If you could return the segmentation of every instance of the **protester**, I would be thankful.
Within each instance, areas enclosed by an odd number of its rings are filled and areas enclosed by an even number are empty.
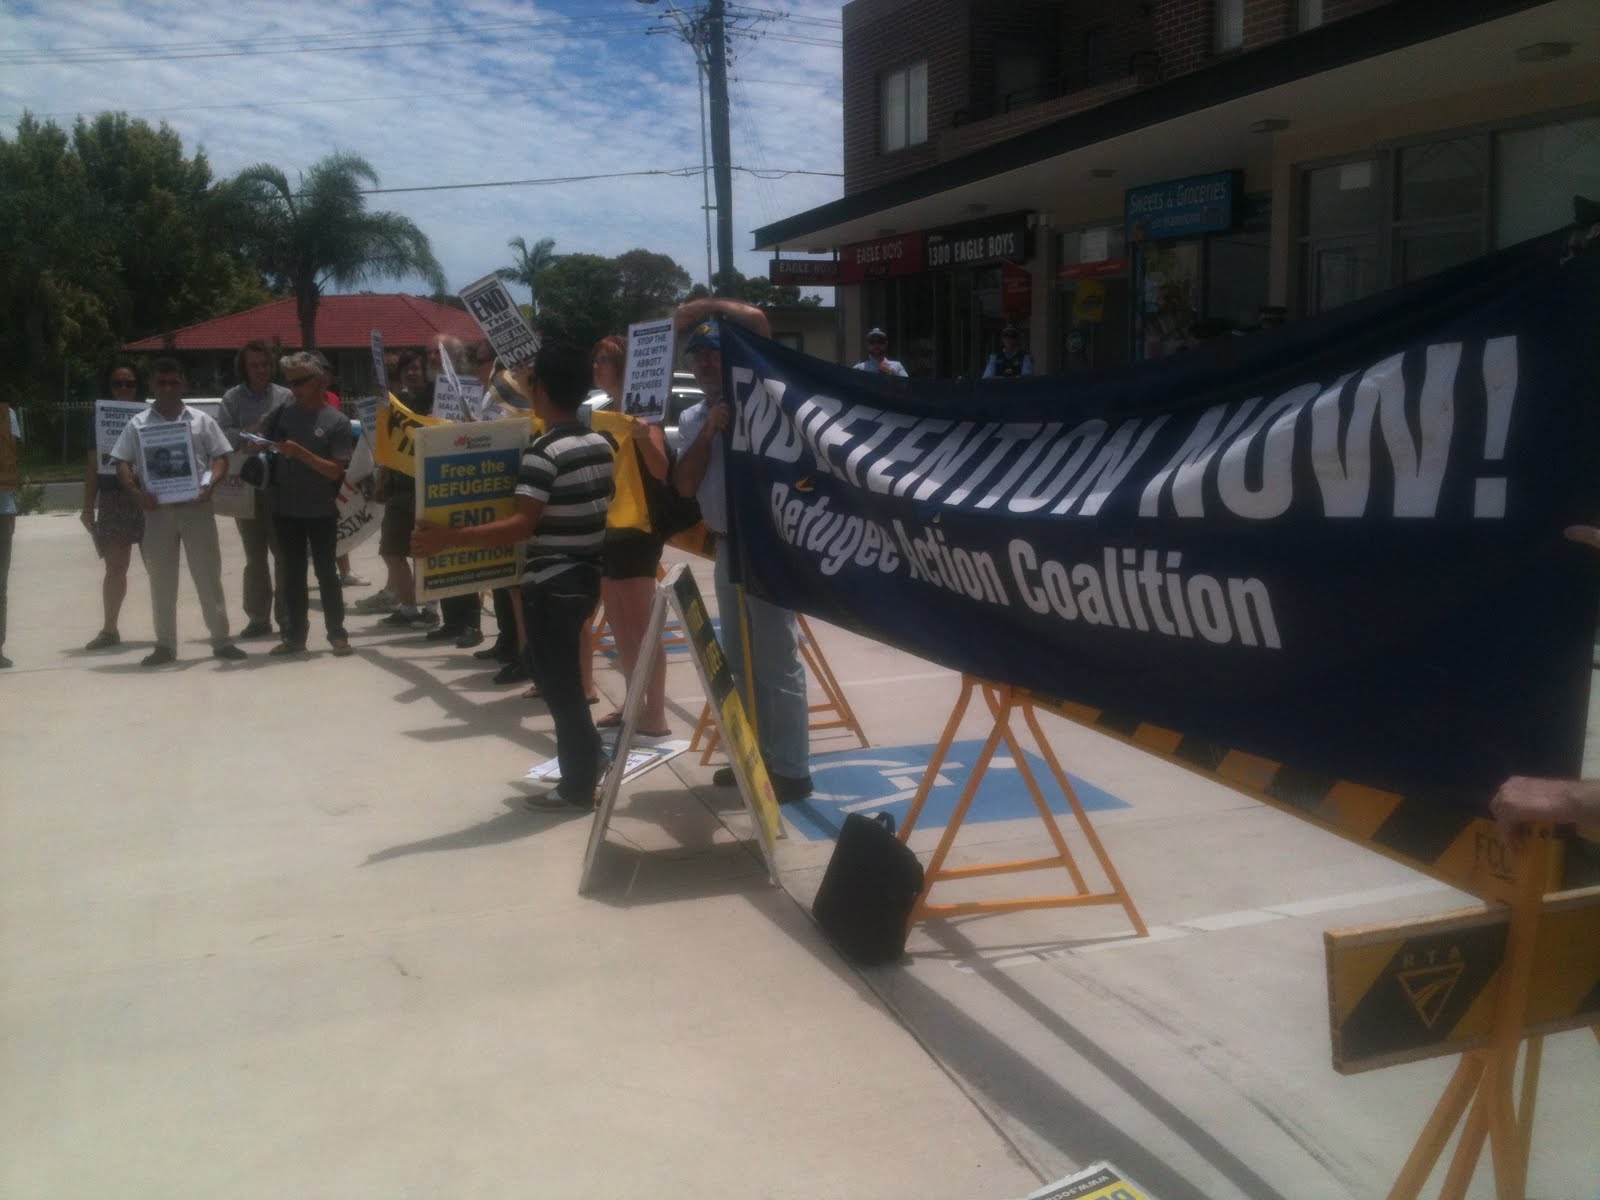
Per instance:
[[[262,430],[279,456],[276,466],[277,504],[274,520],[281,564],[280,590],[285,594],[285,626],[282,640],[270,653],[276,657],[304,653],[309,631],[307,552],[317,577],[325,630],[334,656],[344,657],[353,653],[344,628],[344,601],[337,560],[338,491],[355,446],[349,420],[325,399],[329,365],[320,353],[303,351],[283,357],[279,362],[294,395],[294,402],[274,410],[264,421]]]
[[[908,373],[901,362],[887,358],[888,339],[886,334],[880,327],[874,327],[866,334],[867,357],[855,365],[854,369],[901,377],[906,377]]]
[[[516,621],[518,601],[515,588],[503,587],[492,590],[492,599],[497,628],[496,639],[491,646],[475,652],[474,658],[485,661],[493,661],[503,664],[493,679],[498,685],[525,681],[528,677],[523,654],[524,640],[519,634]],[[476,377],[487,397],[495,385],[495,355],[492,345],[486,340],[481,340],[469,348]]]
[[[144,547],[146,568],[150,579],[156,646],[140,663],[148,668],[175,662],[177,639],[176,615],[178,558],[182,549],[217,659],[234,660],[246,657],[231,641],[221,578],[220,554],[210,492],[225,473],[230,444],[214,419],[182,403],[186,382],[183,366],[172,358],[160,358],[152,365],[153,404],[128,422],[111,451],[121,487],[135,498],[145,514]],[[136,472],[140,430],[174,422],[186,423],[191,460],[209,463],[210,479],[202,484],[197,500],[160,504]]]
[[[3,653],[6,634],[8,580],[18,508],[16,493],[20,480],[20,451],[22,432],[17,414],[9,404],[0,404],[0,670],[14,665]]]
[[[405,628],[426,628],[435,624],[438,618],[430,606],[418,605],[408,549],[411,529],[415,521],[415,480],[401,471],[380,468],[376,496],[386,503],[379,535],[379,552],[388,574],[384,589],[394,598],[396,607],[380,624]],[[425,352],[417,347],[400,351],[397,361],[397,397],[406,408],[418,415],[429,415],[432,410],[432,394],[427,385],[425,370]]]
[[[133,547],[140,544],[144,530],[143,512],[137,503],[120,487],[113,463],[102,473],[98,449],[91,444],[85,473],[83,505],[79,518],[94,540],[97,553],[104,563],[102,586],[103,621],[101,630],[83,647],[89,652],[120,646],[119,617],[126,595]],[[132,365],[119,362],[108,372],[105,389],[110,399],[128,402],[143,400],[138,373]]]
[[[714,571],[724,653],[736,685],[743,691],[745,652],[743,634],[748,625],[758,739],[778,802],[801,800],[813,791],[809,768],[809,710],[804,669],[800,659],[794,614],[753,596],[744,595],[745,620],[741,620],[740,591],[731,580],[727,547],[728,508],[725,488],[722,433],[730,424],[733,410],[723,395],[719,321],[733,321],[763,336],[770,336],[770,325],[761,309],[728,299],[714,298],[683,303],[674,314],[675,330],[689,335],[685,350],[691,355],[695,377],[707,398],[681,414],[673,481],[680,495],[697,497],[706,525],[723,540]],[[736,782],[731,767],[716,772],[713,782],[726,787]]]
[[[1529,823],[1548,823],[1556,825],[1581,824],[1600,824],[1600,780],[1571,780],[1512,776],[1502,784],[1491,801],[1491,812],[1498,824],[1503,838],[1514,845],[1520,844]],[[1600,526],[1576,525],[1563,530],[1569,540],[1600,550]]]
[[[425,635],[429,642],[452,641],[457,648],[468,649],[478,646],[483,640],[481,629],[482,599],[479,591],[445,598],[439,601],[440,625]],[[448,352],[452,366],[459,371],[465,368],[465,346],[459,339],[445,334],[429,353],[429,362],[436,378],[443,371],[442,355]]]
[[[662,486],[668,472],[666,445],[660,426],[629,417],[621,411],[627,347],[625,337],[609,336],[596,344],[591,353],[594,385],[612,398],[612,408],[595,413],[595,426],[605,432],[601,422],[621,422],[614,462],[615,493],[608,515],[604,549],[603,607],[613,632],[623,678],[631,683],[651,614],[664,541],[651,527],[646,477]],[[659,638],[652,650],[653,663],[636,731],[644,737],[665,737],[671,733],[665,710],[666,655]],[[597,721],[597,728],[608,729],[622,725],[620,708]],[[592,677],[592,647],[583,657]]]
[[[281,632],[284,627],[285,611],[278,574],[278,556],[273,519],[274,492],[269,486],[255,491],[255,512],[251,517],[234,519],[245,554],[243,577],[243,605],[247,623],[239,636],[246,639],[271,635],[274,621]],[[245,432],[259,433],[262,422],[271,411],[292,401],[289,389],[273,382],[274,366],[272,349],[261,340],[248,341],[235,355],[234,372],[242,380],[224,393],[217,420],[233,451],[250,449],[240,435]]]
[[[982,374],[984,379],[1028,377],[1034,373],[1031,356],[1021,349],[1020,332],[1016,325],[1007,324],[1001,332],[1002,348],[990,356]]]
[[[606,515],[612,492],[612,445],[604,436],[583,426],[578,411],[588,390],[590,363],[579,349],[546,340],[535,359],[530,382],[534,411],[547,428],[524,452],[516,491],[517,511],[510,517],[476,526],[456,528],[419,522],[411,536],[411,554],[422,558],[456,546],[502,546],[527,541],[522,597],[531,671],[554,720],[561,779],[554,791],[530,801],[530,807],[593,807],[603,748],[583,693],[580,664],[583,629],[598,602]]]

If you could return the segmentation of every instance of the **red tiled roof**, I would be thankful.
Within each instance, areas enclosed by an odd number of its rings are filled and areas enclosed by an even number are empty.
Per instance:
[[[475,321],[465,312],[415,296],[399,294],[324,295],[318,308],[316,329],[318,348],[325,350],[369,348],[371,330],[381,330],[386,346],[432,345],[440,334],[450,334],[469,342],[482,336]],[[266,305],[125,344],[127,351],[200,350],[235,350],[250,340],[274,341],[286,348],[298,348],[302,340],[293,297]]]

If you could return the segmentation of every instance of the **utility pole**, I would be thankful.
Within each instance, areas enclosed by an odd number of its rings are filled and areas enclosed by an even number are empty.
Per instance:
[[[723,289],[731,285],[734,267],[733,249],[730,117],[727,78],[727,41],[724,0],[709,0],[704,25],[707,56],[712,160],[717,222],[717,263]]]
[[[669,2],[665,11],[676,23],[679,36],[690,45],[705,76],[709,98],[711,164],[717,224],[717,263],[714,278],[721,277],[725,289],[734,273],[733,245],[730,116],[727,77],[727,29],[725,0],[708,0],[704,10],[697,10],[692,19]],[[658,0],[635,0],[642,5],[654,4]]]

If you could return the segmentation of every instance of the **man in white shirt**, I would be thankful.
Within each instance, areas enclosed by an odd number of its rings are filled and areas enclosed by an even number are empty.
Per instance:
[[[282,592],[273,517],[275,490],[263,488],[255,493],[256,510],[252,518],[234,518],[245,554],[242,600],[247,623],[240,636],[245,639],[271,635],[273,617],[281,631],[285,625],[285,607]],[[239,350],[235,359],[235,372],[242,380],[224,393],[217,422],[235,451],[250,448],[242,442],[241,432],[260,433],[263,420],[277,407],[293,403],[291,390],[273,382],[274,364],[271,348],[263,341],[250,341]]]
[[[181,550],[187,562],[211,639],[214,657],[232,662],[246,656],[231,640],[221,579],[221,561],[210,492],[226,471],[229,443],[215,419],[182,403],[186,382],[183,366],[172,358],[161,358],[153,366],[153,404],[126,425],[111,451],[121,486],[135,497],[145,513],[144,549],[151,590],[156,646],[140,663],[148,668],[175,662],[177,639],[176,616],[178,558]],[[140,430],[177,422],[188,424],[190,460],[209,466],[210,474],[194,501],[160,503],[138,474]]]
[[[856,364],[854,369],[899,377],[907,377],[908,373],[903,364],[898,361],[887,358],[887,349],[888,341],[886,333],[880,327],[874,327],[866,334],[867,358]]]

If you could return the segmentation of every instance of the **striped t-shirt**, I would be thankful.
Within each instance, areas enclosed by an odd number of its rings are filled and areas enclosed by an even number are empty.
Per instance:
[[[612,472],[615,447],[611,440],[574,420],[554,426],[531,443],[522,457],[516,494],[545,502],[534,536],[528,541],[524,582],[544,583],[583,563],[599,568],[603,550],[607,511],[613,490]]]

